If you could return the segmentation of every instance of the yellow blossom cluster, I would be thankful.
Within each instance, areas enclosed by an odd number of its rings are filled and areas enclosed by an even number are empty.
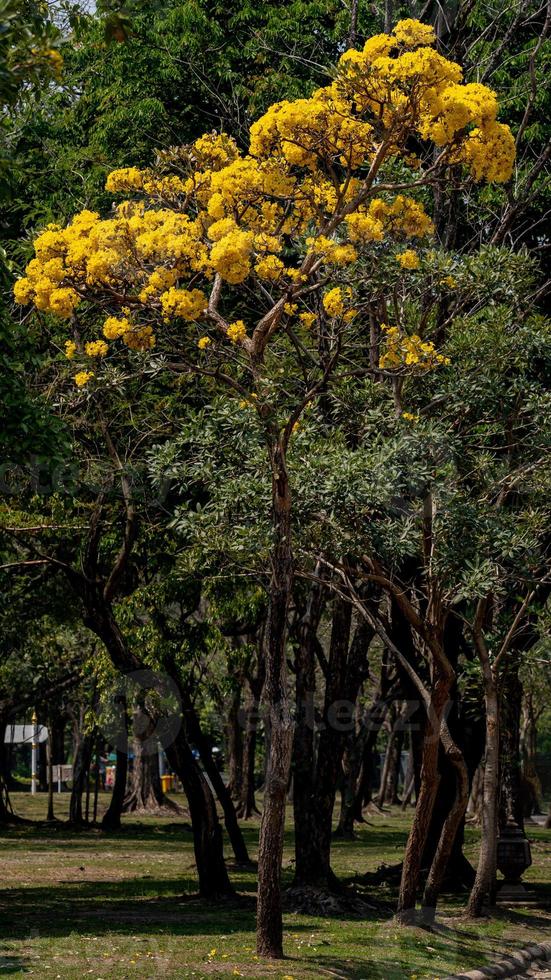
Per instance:
[[[98,340],[87,342],[85,345],[85,354],[91,357],[104,357],[108,351],[108,344],[103,340],[98,339]]]
[[[346,307],[352,297],[349,289],[340,287],[335,287],[323,295],[323,305],[325,310],[330,316],[335,318],[343,316],[346,311]]]
[[[284,263],[276,256],[272,255],[268,255],[259,259],[255,265],[255,271],[260,279],[272,281],[277,281],[285,270]]]
[[[79,387],[85,386],[94,376],[93,372],[84,370],[78,372],[74,377],[75,384]]]
[[[197,289],[188,290],[171,287],[169,290],[161,295],[161,307],[163,312],[167,318],[180,317],[186,320],[191,321],[197,320],[205,309],[208,301],[205,295],[201,290]]]
[[[399,327],[380,324],[385,337],[384,350],[379,359],[379,365],[381,369],[392,370],[407,367],[426,369],[432,369],[441,365],[447,365],[451,362],[448,357],[439,353],[431,341],[425,341],[417,334],[408,335],[402,332]]]
[[[155,329],[173,319],[207,322],[237,344],[247,336],[243,321],[229,324],[223,313],[236,286],[254,287],[255,278],[269,283],[277,309],[268,336],[276,329],[284,312],[294,315],[302,290],[311,290],[314,276],[332,286],[323,299],[327,314],[347,320],[355,316],[340,274],[376,243],[419,238],[433,233],[433,222],[418,199],[392,191],[393,160],[415,170],[415,183],[423,184],[423,156],[412,158],[410,145],[433,141],[426,156],[435,179],[435,149],[443,165],[465,166],[476,179],[506,180],[511,175],[515,150],[509,128],[497,122],[497,99],[492,90],[478,83],[463,84],[461,68],[435,51],[433,28],[411,18],[399,22],[392,32],[368,39],[362,50],[347,51],[340,60],[334,80],[305,99],[277,103],[251,126],[249,153],[242,153],[230,136],[208,133],[188,146],[160,153],[155,166],[144,170],[133,166],[114,170],[106,180],[107,191],[129,195],[105,219],[86,209],[64,227],[50,225],[35,239],[35,255],[14,290],[16,301],[62,317],[73,317],[81,301],[90,300],[104,311],[103,341],[91,340],[95,357],[104,357],[103,343],[123,341],[131,350],[148,350],[155,344]],[[408,248],[396,257],[405,268],[416,268]],[[312,314],[301,315],[303,326],[313,325]],[[419,362],[438,356],[425,349]],[[389,164],[383,185],[376,177]],[[283,256],[293,255],[292,268],[285,265]],[[393,358],[389,337],[386,357]]]
[[[413,249],[408,249],[403,252],[395,255],[396,260],[402,268],[409,270],[417,270],[420,266],[420,260],[418,255]]]
[[[247,334],[245,323],[241,319],[230,324],[227,329],[227,336],[232,342],[237,344],[244,340]]]

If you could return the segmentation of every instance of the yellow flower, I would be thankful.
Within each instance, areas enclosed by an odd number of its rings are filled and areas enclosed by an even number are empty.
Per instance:
[[[296,312],[297,308],[297,304],[288,303],[284,303],[284,311],[287,315],[292,316]]]
[[[316,320],[316,314],[311,312],[303,312],[299,314],[299,318],[301,322],[306,329],[310,329]]]
[[[161,294],[160,300],[163,311],[167,317],[172,316],[181,317],[189,321],[193,321],[198,319],[207,307],[207,300],[205,294],[199,289],[188,290],[172,287],[167,291]]]
[[[146,326],[142,327],[133,327],[123,334],[124,343],[132,350],[137,351],[145,351],[151,349],[155,346],[156,339],[151,326]]]
[[[85,386],[94,376],[93,372],[89,371],[79,371],[74,377],[75,384],[79,387]]]
[[[211,342],[211,338],[205,335],[201,337],[198,341],[197,345],[200,350],[205,350]]]
[[[243,321],[239,320],[230,324],[227,329],[227,337],[234,343],[240,343],[246,336],[246,327]]]
[[[339,317],[343,315],[345,311],[345,301],[350,298],[350,290],[346,290],[340,287],[335,287],[323,295],[323,306],[327,313],[332,317]]]
[[[420,260],[416,252],[410,249],[403,251],[395,256],[397,262],[405,269],[414,270],[420,268]]]
[[[444,285],[448,286],[448,288],[453,289],[457,288],[457,281],[452,275],[448,275],[442,281]]]
[[[67,359],[73,359],[75,355],[77,348],[76,343],[72,340],[67,340],[65,343],[65,355]]]
[[[128,331],[132,329],[132,325],[126,316],[123,318],[109,317],[105,320],[102,331],[105,338],[109,340],[115,340],[122,336]]]
[[[141,190],[143,186],[143,173],[139,171],[135,166],[128,168],[121,168],[113,171],[108,175],[105,186],[106,190],[110,192],[117,192],[131,190]]]
[[[419,421],[420,416],[417,414],[405,411],[406,412],[402,412],[402,416],[405,420],[415,422]]]
[[[108,344],[102,340],[97,340],[86,343],[85,348],[85,353],[91,357],[104,357],[108,351]]]
[[[276,281],[281,275],[285,268],[283,263],[277,256],[269,255],[258,260],[255,265],[255,270],[259,278],[271,281]]]
[[[18,304],[25,305],[32,301],[34,290],[32,281],[28,278],[24,277],[19,279],[15,282],[13,290],[15,300]]]

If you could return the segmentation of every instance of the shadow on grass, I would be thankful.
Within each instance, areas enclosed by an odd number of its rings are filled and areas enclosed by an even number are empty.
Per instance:
[[[19,974],[26,971],[28,965],[28,961],[25,957],[21,957],[17,955],[11,955],[9,952],[5,952],[0,946],[0,976],[6,976],[12,974]]]

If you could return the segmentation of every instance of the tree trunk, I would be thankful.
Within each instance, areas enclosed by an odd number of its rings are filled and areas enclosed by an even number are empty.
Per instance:
[[[471,790],[467,811],[468,815],[473,819],[476,824],[481,824],[481,818],[482,793],[483,779],[483,763],[475,771],[472,781]]]
[[[181,780],[188,802],[194,837],[194,848],[199,879],[199,890],[201,897],[210,899],[233,895],[233,889],[229,880],[223,854],[223,846],[222,833],[216,810],[215,802],[209,786],[193,755],[184,732],[180,730],[175,740],[164,750],[171,766]]]
[[[532,692],[528,691],[524,699],[524,711],[522,739],[523,745],[523,772],[524,794],[528,797],[528,801],[523,801],[522,815],[530,816],[533,811],[542,812],[542,789],[536,766],[537,740],[537,726],[536,713],[534,709]]]
[[[467,767],[462,753],[452,738],[447,723],[443,722],[441,728],[441,738],[446,755],[455,769],[456,775],[456,794],[455,799],[444,821],[438,843],[425,885],[423,900],[423,919],[431,925],[434,920],[437,902],[445,875],[456,839],[459,828],[463,821],[469,797],[469,779]]]
[[[443,735],[439,752],[439,762],[440,782],[421,867],[429,869],[434,862],[438,847],[442,845],[442,834],[447,835],[459,806],[458,797],[463,791],[463,762],[466,767],[468,793],[471,778],[479,764],[484,742],[484,723],[477,705],[472,706],[462,701],[458,685],[454,682],[450,694],[450,704],[446,717],[447,729],[443,729]],[[454,890],[467,887],[471,890],[475,877],[475,870],[463,853],[465,819],[463,814],[457,825],[456,836],[448,856],[448,866],[444,873],[447,881]],[[461,652],[465,650],[463,622],[451,612],[447,618],[444,634],[445,649],[449,661],[456,670]],[[447,731],[450,740],[448,750],[444,743]]]
[[[128,770],[128,709],[126,696],[121,694],[116,697],[115,705],[117,709],[116,724],[116,757],[115,776],[110,803],[103,817],[101,825],[103,831],[115,831],[121,829],[121,817],[126,793]]]
[[[228,783],[227,788],[232,798],[239,799],[242,794],[243,768],[243,734],[240,722],[240,711],[242,687],[241,683],[237,690],[232,694],[228,716],[227,733]]]
[[[376,802],[378,806],[399,804],[398,787],[405,722],[405,716],[407,712],[407,705],[402,707],[398,713],[398,704],[391,705],[390,730],[387,746],[380,788],[376,798]]]
[[[237,820],[236,811],[231,796],[213,759],[211,749],[201,729],[199,719],[189,693],[185,690],[183,705],[187,736],[198,750],[205,770],[222,808],[224,815],[225,826],[230,840],[236,861],[244,866],[250,864],[250,860],[242,832]]]
[[[277,441],[271,450],[273,519],[274,539],[271,556],[271,576],[266,636],[266,667],[265,700],[270,741],[263,810],[260,830],[258,870],[257,949],[259,955],[275,958],[283,957],[283,934],[281,892],[281,873],[285,820],[285,807],[292,748],[293,730],[287,684],[285,650],[286,646],[288,609],[293,581],[293,561],[291,543],[291,496],[286,466],[284,446]]]
[[[115,831],[121,829],[121,820],[126,792],[128,769],[128,747],[116,748],[116,760],[115,777],[110,804],[103,817],[101,825],[103,831]]]
[[[130,783],[130,787],[123,804],[123,812],[156,812],[163,808],[178,809],[165,795],[162,789],[160,776],[157,739],[155,735],[155,720],[143,703],[136,703],[133,714],[133,743],[134,763]]]
[[[479,858],[475,881],[468,901],[467,912],[471,917],[481,917],[484,901],[492,902],[495,887],[497,849],[497,811],[499,776],[499,711],[497,682],[487,657],[482,662],[484,685],[486,722],[486,746],[483,785],[481,838]]]
[[[423,852],[426,844],[439,783],[438,760],[441,722],[453,680],[453,675],[441,668],[440,663],[433,666],[433,682],[427,714],[428,725],[425,732],[420,783],[415,812],[404,855],[397,911],[397,916],[400,921],[407,923],[413,920]]]
[[[83,733],[79,730],[75,756],[73,762],[73,784],[71,792],[69,811],[69,823],[75,826],[83,826],[85,822],[82,807],[82,795],[88,783],[93,743],[93,737],[91,733]]]
[[[243,739],[242,774],[240,790],[237,796],[236,808],[238,818],[245,820],[250,819],[254,813],[260,813],[256,806],[255,793],[255,763],[258,721],[259,696],[251,690],[241,714],[243,725],[242,735]]]

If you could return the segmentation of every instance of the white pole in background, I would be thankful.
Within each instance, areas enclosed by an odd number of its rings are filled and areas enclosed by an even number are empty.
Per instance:
[[[31,749],[31,792],[33,795],[37,793],[38,778],[37,774],[38,764],[38,721],[36,711],[33,711],[32,720],[33,727]]]

